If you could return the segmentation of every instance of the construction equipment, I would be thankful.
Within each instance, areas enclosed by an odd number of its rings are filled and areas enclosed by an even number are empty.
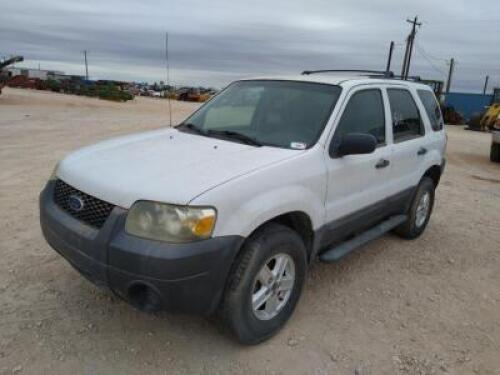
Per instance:
[[[500,162],[500,88],[495,88],[493,96],[493,103],[488,109],[481,122],[481,124],[490,129],[492,133],[492,140],[490,152],[490,160],[494,162]]]
[[[177,93],[178,100],[184,101],[199,102],[204,102],[208,100],[209,99],[211,95],[207,93],[201,93],[201,90],[198,88],[194,88],[188,87],[190,88],[181,88]]]
[[[493,99],[491,105],[487,109],[485,113],[481,118],[480,125],[481,131],[485,131],[492,130],[496,124],[500,123],[500,88],[495,88],[494,90]]]
[[[21,56],[13,56],[13,57],[6,59],[0,61],[0,95],[3,88],[10,77],[8,73],[3,69],[6,67],[13,64],[19,62],[21,62],[25,59]]]

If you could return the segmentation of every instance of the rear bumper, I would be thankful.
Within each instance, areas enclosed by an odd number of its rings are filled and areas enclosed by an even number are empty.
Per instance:
[[[54,182],[49,182],[40,195],[40,219],[42,231],[48,243],[85,277],[97,285],[105,286],[131,303],[146,310],[160,309],[175,310],[207,315],[213,312],[219,304],[230,267],[244,238],[237,236],[218,237],[188,244],[169,244],[157,241],[147,240],[128,235],[123,229],[127,211],[116,206],[101,229],[91,227],[74,218],[58,207],[53,201]],[[143,298],[152,297],[147,301]]]

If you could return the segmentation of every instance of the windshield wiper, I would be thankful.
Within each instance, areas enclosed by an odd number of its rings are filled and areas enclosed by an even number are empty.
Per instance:
[[[242,133],[237,132],[229,130],[218,130],[210,129],[205,133],[208,135],[223,136],[221,137],[231,138],[242,142],[249,145],[257,146],[259,147],[264,145],[260,142],[253,138]]]
[[[207,134],[206,132],[197,126],[191,123],[181,123],[175,128],[180,129],[178,128],[186,130],[202,135],[206,136]]]

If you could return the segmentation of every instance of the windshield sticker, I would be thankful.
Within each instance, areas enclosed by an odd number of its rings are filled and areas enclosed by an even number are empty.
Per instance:
[[[290,146],[292,149],[303,150],[307,148],[307,144],[300,142],[292,142],[291,141]]]

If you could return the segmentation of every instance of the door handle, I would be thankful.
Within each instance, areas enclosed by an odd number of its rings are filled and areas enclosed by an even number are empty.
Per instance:
[[[422,147],[418,150],[417,155],[421,156],[419,155],[425,155],[427,153],[427,149],[424,147]]]
[[[386,159],[380,159],[375,166],[375,168],[379,169],[384,168],[390,165],[390,161]]]

